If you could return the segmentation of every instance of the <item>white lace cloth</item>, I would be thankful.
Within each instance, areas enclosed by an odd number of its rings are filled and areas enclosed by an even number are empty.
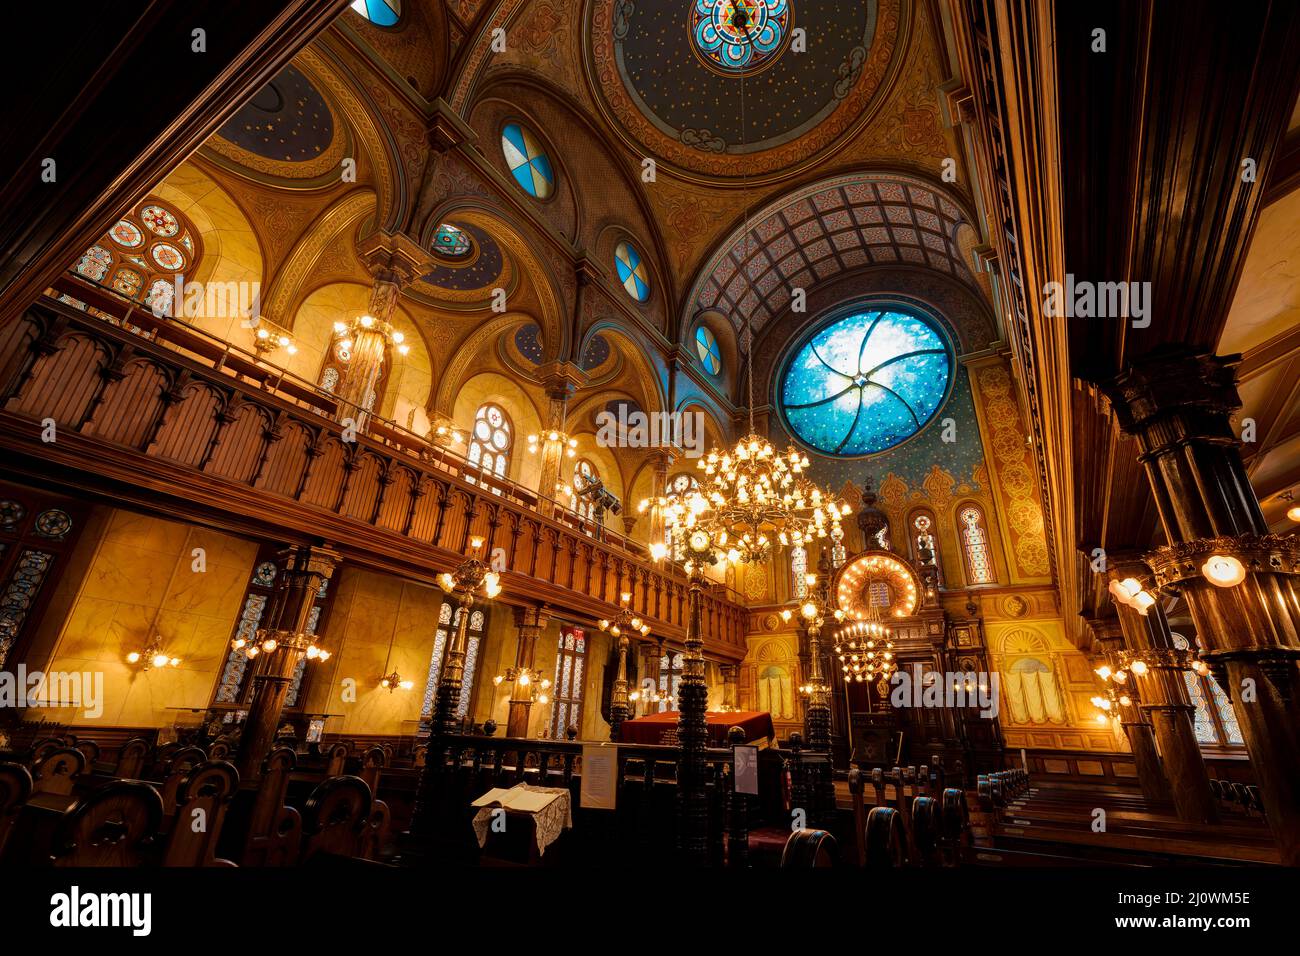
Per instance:
[[[540,793],[558,794],[557,798],[539,811],[533,814],[536,843],[539,855],[543,855],[547,847],[557,839],[563,830],[572,828],[571,795],[569,789],[538,787],[526,784],[520,784],[513,788]],[[483,807],[478,810],[472,822],[480,849],[485,845],[490,828],[493,811],[500,808]]]

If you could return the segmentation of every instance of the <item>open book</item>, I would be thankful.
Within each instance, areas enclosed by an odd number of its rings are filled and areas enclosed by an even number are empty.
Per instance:
[[[561,795],[557,792],[542,792],[526,789],[520,785],[509,789],[493,788],[471,803],[476,808],[499,806],[506,809],[530,813],[538,813]]]

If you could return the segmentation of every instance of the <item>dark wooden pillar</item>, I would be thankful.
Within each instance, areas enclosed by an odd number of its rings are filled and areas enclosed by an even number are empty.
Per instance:
[[[1132,677],[1127,683],[1126,691],[1131,701],[1130,705],[1119,704],[1119,719],[1133,755],[1139,784],[1145,799],[1152,803],[1168,803],[1172,801],[1172,793],[1157,748],[1153,727],[1141,705],[1142,700],[1137,677]],[[1123,631],[1118,621],[1092,621],[1091,627],[1094,638],[1105,656],[1107,665],[1115,672],[1121,668],[1120,653],[1127,649]]]
[[[678,799],[679,803],[678,846],[683,862],[696,867],[708,864],[708,808],[706,788],[707,710],[707,687],[704,667],[701,604],[703,589],[703,569],[697,559],[691,572],[688,596],[688,621],[682,676],[678,692],[679,726]]]
[[[515,667],[516,675],[525,671],[530,675],[528,685],[521,685],[517,676],[512,686],[507,725],[507,737],[527,737],[536,675],[534,671],[536,644],[540,633],[547,625],[549,618],[547,609],[535,607],[517,607],[513,614],[518,633]]]
[[[1146,557],[1158,587],[1178,587],[1204,644],[1204,659],[1226,676],[1222,689],[1230,695],[1284,862],[1300,865],[1300,620],[1300,542],[1270,534],[1242,462],[1230,417],[1239,406],[1231,359],[1177,350],[1149,356],[1116,378],[1108,392],[1122,427],[1135,436],[1169,545]],[[1218,563],[1240,566],[1241,581],[1215,583],[1211,577],[1211,557]],[[1151,630],[1157,638],[1168,629],[1160,617]]]
[[[257,631],[258,642],[275,640],[275,649],[261,653],[256,660],[257,670],[252,679],[252,692],[237,755],[237,765],[242,781],[257,780],[263,761],[272,747],[295,669],[312,641],[307,626],[314,603],[323,585],[330,577],[338,561],[337,553],[323,548],[303,546],[286,549],[277,556],[279,584],[271,612],[265,619],[271,626]]]

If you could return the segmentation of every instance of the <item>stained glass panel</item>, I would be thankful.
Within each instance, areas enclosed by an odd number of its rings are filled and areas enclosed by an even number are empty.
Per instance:
[[[708,67],[725,74],[736,74],[765,67],[780,54],[790,30],[791,13],[789,0],[694,0],[689,21],[690,34],[697,54]]]
[[[863,312],[844,317],[813,335],[796,351],[783,376],[781,395],[783,411],[796,436],[815,449],[831,455],[865,455],[885,450],[909,438],[930,421],[944,402],[952,376],[952,356],[939,331],[928,321],[909,313],[892,310]]]
[[[722,365],[720,349],[713,332],[706,327],[702,326],[697,328],[695,337],[697,353],[704,368],[711,374],[716,375],[720,372]]]
[[[432,244],[434,252],[446,258],[455,259],[464,257],[471,251],[472,245],[470,238],[464,231],[457,227],[447,223],[442,223],[435,232]]]
[[[21,554],[13,571],[9,582],[0,598],[0,665],[4,664],[5,659],[30,611],[44,579],[54,559],[52,554],[28,548]]]
[[[1204,691],[1199,679],[1194,673],[1185,671],[1183,674],[1190,699],[1195,708],[1194,730],[1197,741],[1202,744],[1212,744],[1217,742],[1217,736]]]
[[[507,165],[519,186],[528,194],[539,199],[547,199],[554,189],[555,176],[549,159],[532,133],[516,122],[503,127],[502,136],[502,149]]]
[[[619,243],[615,251],[615,263],[619,280],[629,295],[637,301],[642,302],[647,301],[649,294],[649,282],[647,269],[637,249],[629,243],[625,241]]]
[[[965,508],[960,514],[962,540],[965,551],[968,572],[971,584],[987,583],[993,580],[993,575],[987,535],[982,525],[982,516],[977,508]]]
[[[1244,745],[1244,740],[1231,701],[1227,695],[1213,678],[1207,678],[1214,701],[1225,736],[1226,742],[1231,745]]]
[[[807,566],[807,554],[805,548],[797,546],[791,549],[791,579],[793,595],[796,599],[801,599],[806,596],[808,589],[806,580]]]
[[[351,9],[373,24],[383,27],[391,27],[397,24],[401,15],[401,0],[355,0],[351,4]]]

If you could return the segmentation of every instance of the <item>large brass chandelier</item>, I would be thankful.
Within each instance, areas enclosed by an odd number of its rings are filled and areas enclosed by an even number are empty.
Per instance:
[[[846,681],[868,682],[878,680],[882,695],[887,687],[890,676],[897,669],[890,629],[883,623],[878,607],[871,605],[864,619],[852,621],[838,628],[834,637],[834,651],[841,664],[841,668]]]
[[[656,558],[666,557],[670,548],[680,554],[682,543],[698,528],[708,533],[719,555],[734,563],[764,562],[775,547],[802,546],[840,530],[840,519],[851,509],[817,486],[803,474],[809,463],[808,457],[792,447],[780,455],[769,441],[751,431],[730,450],[714,450],[698,461],[703,473],[697,487],[666,495],[649,504],[657,505],[665,526],[665,542],[656,542],[652,549]]]

